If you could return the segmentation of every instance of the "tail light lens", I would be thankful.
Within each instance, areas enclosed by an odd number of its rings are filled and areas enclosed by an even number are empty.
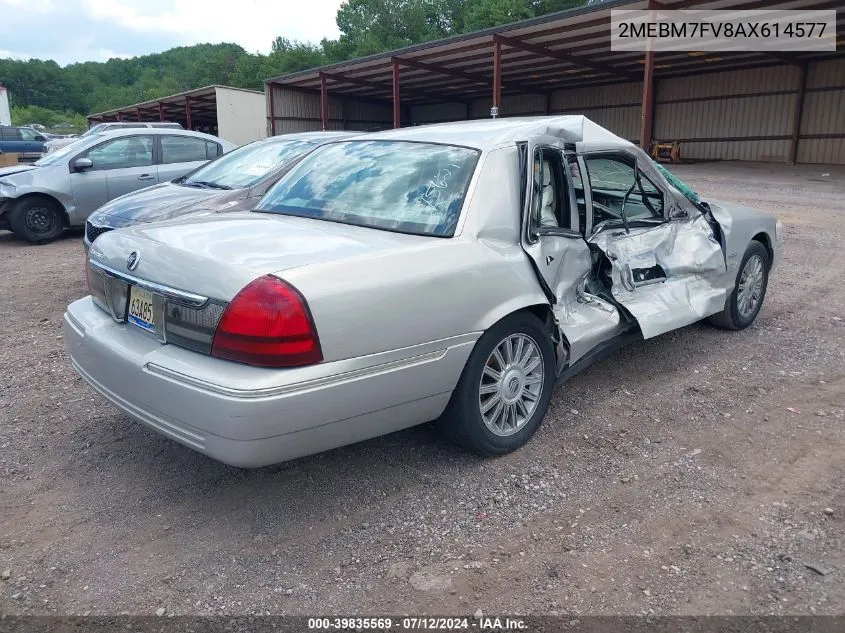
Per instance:
[[[239,292],[226,308],[215,331],[211,352],[212,356],[252,365],[268,367],[294,367],[314,364],[323,361],[322,353],[315,326],[305,299],[294,287],[277,278],[267,275],[252,282]]]

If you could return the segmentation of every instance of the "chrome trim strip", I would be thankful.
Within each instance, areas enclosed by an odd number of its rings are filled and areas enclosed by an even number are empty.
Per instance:
[[[229,397],[247,399],[291,395],[315,389],[334,386],[351,381],[378,375],[439,360],[448,353],[448,348],[415,356],[342,373],[292,384],[252,390],[231,388],[201,380],[153,363],[146,363],[145,370],[170,380]]]
[[[208,302],[208,298],[203,296],[176,289],[142,279],[123,273],[96,261],[89,259],[89,263],[100,269],[110,276],[140,287],[155,293],[161,294],[169,299],[179,302],[185,303],[197,307],[202,307]]]

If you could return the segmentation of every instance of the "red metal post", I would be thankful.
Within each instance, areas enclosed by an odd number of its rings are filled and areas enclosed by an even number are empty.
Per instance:
[[[269,99],[269,109],[268,120],[270,136],[275,136],[276,132],[275,119],[274,90],[274,84],[270,83],[264,88],[268,91]]]
[[[320,94],[321,104],[321,117],[322,129],[323,131],[327,130],[328,124],[328,105],[327,82],[326,77],[324,73],[320,73],[320,78],[321,90]]]
[[[494,42],[494,61],[493,84],[493,107],[499,109],[501,106],[501,82],[502,67],[501,60],[501,45],[498,40]]]
[[[648,153],[649,147],[652,140],[653,130],[654,83],[653,73],[654,69],[654,50],[648,50],[646,54],[643,83],[643,90],[641,114],[641,122],[640,147]]]
[[[397,128],[401,127],[400,92],[400,74],[399,63],[395,58],[392,62],[393,80],[392,86],[393,100],[393,127]]]
[[[136,108],[136,115],[138,122],[141,122],[142,119],[141,114],[141,110],[140,108]]]
[[[649,153],[653,133],[654,80],[654,55],[653,42],[649,39],[646,55],[644,67],[641,115],[640,148]],[[653,22],[656,18],[654,11],[655,6],[653,0],[649,1],[650,18]]]
[[[164,109],[163,104],[162,102],[158,102],[159,115],[160,121],[164,121],[165,119],[165,113]]]
[[[186,94],[185,99],[186,126],[186,129],[191,130],[192,128],[192,116],[190,99]]]
[[[807,64],[805,62],[799,65],[799,90],[796,97],[793,122],[792,137],[789,153],[788,163],[795,164],[797,157],[797,151],[800,140],[800,133],[802,114],[806,89],[806,78]]]
[[[117,114],[117,122],[121,122],[122,120],[122,115],[120,111],[118,111]]]

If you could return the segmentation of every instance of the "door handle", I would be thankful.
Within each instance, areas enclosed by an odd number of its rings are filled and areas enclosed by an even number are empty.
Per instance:
[[[144,181],[149,180],[153,180],[154,178],[155,177],[149,174],[143,174],[138,177],[138,180]]]

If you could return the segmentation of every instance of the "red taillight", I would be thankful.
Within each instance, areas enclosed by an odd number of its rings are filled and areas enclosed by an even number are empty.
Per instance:
[[[240,291],[226,308],[216,329],[211,352],[212,356],[252,365],[270,367],[290,367],[314,364],[323,360],[318,336],[305,299],[295,288],[281,280],[268,275],[255,280]]]

